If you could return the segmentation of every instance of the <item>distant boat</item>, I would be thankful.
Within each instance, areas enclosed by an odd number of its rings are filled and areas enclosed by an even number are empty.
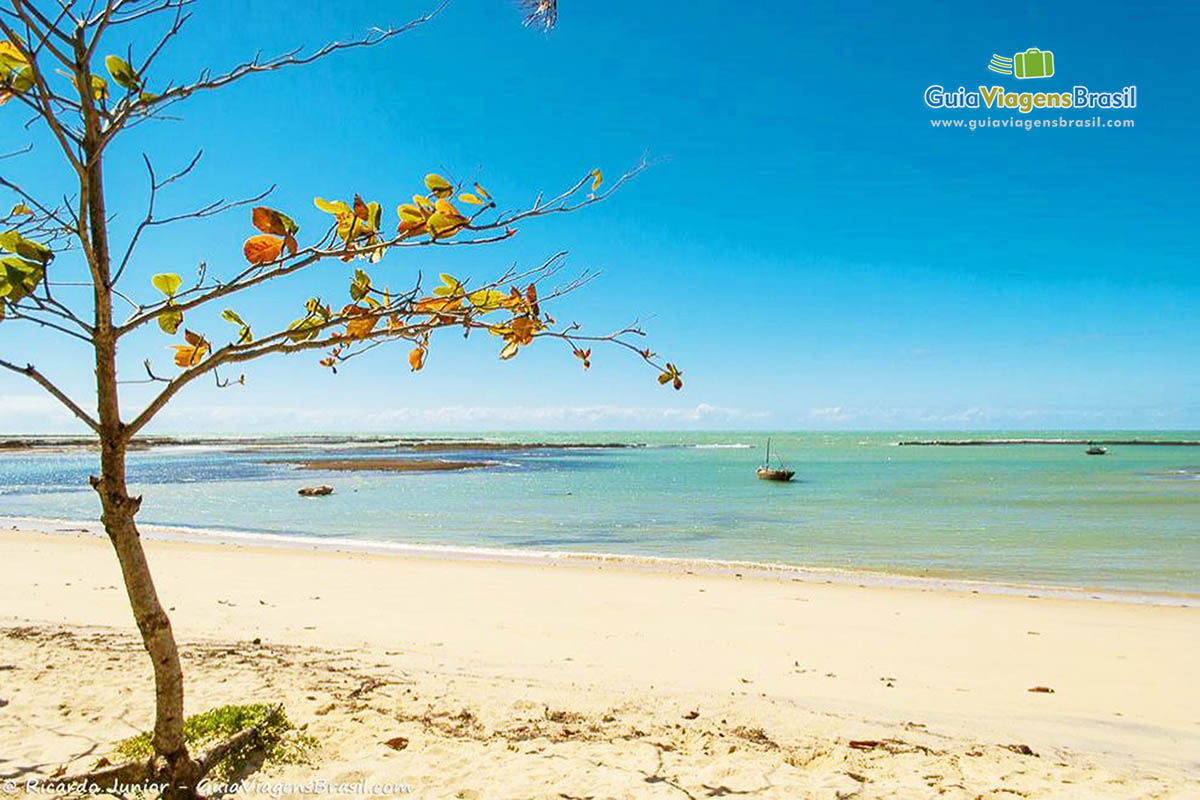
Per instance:
[[[1102,446],[1093,444],[1089,446],[1086,450],[1086,454],[1091,455],[1105,455],[1108,449]]]
[[[770,440],[768,437],[766,448],[766,458],[764,462],[756,471],[756,475],[759,479],[763,480],[779,482],[790,482],[794,476],[795,472],[784,468],[782,464],[778,467],[772,467],[770,463]]]

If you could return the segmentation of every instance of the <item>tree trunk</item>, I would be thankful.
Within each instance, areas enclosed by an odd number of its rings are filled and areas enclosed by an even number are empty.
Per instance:
[[[183,733],[184,701],[181,663],[169,619],[158,597],[134,519],[142,499],[129,497],[126,481],[127,428],[121,420],[116,364],[117,342],[113,319],[110,255],[104,181],[101,124],[90,92],[81,94],[81,109],[84,125],[82,147],[84,169],[80,175],[78,232],[92,275],[95,319],[93,337],[102,475],[91,480],[103,507],[101,519],[119,561],[128,598],[146,650],[152,662],[155,679],[156,716],[152,741],[156,756],[153,780],[169,784],[163,796],[171,800],[196,797],[201,768],[188,752]],[[78,86],[92,86],[82,26],[73,37],[75,79]]]
[[[183,676],[177,646],[169,619],[159,600],[134,519],[141,500],[129,497],[125,487],[125,455],[123,442],[113,446],[105,442],[102,446],[102,477],[94,483],[102,504],[102,521],[119,561],[128,598],[145,648],[151,659],[154,671],[156,714],[152,741],[162,775],[154,776],[171,784],[164,798],[191,798],[196,796],[196,786],[200,777],[199,767],[188,752],[183,734],[184,707]]]

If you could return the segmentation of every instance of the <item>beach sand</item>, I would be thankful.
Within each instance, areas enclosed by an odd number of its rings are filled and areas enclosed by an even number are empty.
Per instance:
[[[1194,607],[970,592],[643,568],[615,563],[508,562],[271,547],[254,544],[149,540],[146,548],[184,651],[189,714],[227,703],[282,701],[292,719],[320,741],[311,765],[270,766],[257,778],[286,783],[314,780],[411,787],[412,796],[446,798],[1016,798],[1200,798],[1200,610]],[[120,739],[151,724],[150,668],[138,642],[109,543],[93,534],[12,530],[0,532],[0,707],[0,775],[20,779],[89,769]],[[402,750],[383,744],[396,736],[408,739]]]

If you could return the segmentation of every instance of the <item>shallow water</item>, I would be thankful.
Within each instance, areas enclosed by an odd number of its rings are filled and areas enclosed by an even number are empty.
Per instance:
[[[1200,447],[1114,447],[1103,457],[1087,457],[1080,445],[961,447],[895,447],[899,439],[961,438],[964,434],[898,433],[772,434],[773,447],[797,473],[797,481],[781,486],[754,479],[764,435],[742,433],[496,434],[496,441],[618,441],[648,445],[632,449],[490,451],[412,454],[377,445],[280,443],[277,447],[248,449],[240,446],[166,447],[129,456],[131,491],[145,495],[140,521],[181,527],[412,543],[770,562],[1024,583],[1092,586],[1138,590],[1200,592]],[[0,454],[0,515],[94,520],[97,502],[85,479],[97,466],[93,453]],[[435,473],[333,473],[295,470],[296,459],[354,454],[499,461],[494,469]],[[1088,433],[1077,437],[1200,439],[1196,433]],[[335,495],[317,499],[299,498],[295,489],[317,483],[335,485]],[[1059,431],[1019,436],[1073,436]]]

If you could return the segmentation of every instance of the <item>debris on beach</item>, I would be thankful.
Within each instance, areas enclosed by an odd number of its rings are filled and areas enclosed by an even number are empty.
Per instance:
[[[333,487],[328,485],[318,485],[320,486],[304,487],[298,490],[298,494],[305,497],[326,496],[333,493]]]
[[[1056,691],[1052,688],[1047,686],[1033,686],[1026,691],[1033,693],[1053,693]]]
[[[859,750],[870,750],[882,746],[882,742],[878,740],[851,740],[847,743],[849,748]]]
[[[1031,749],[1028,745],[1019,743],[1017,744],[1012,744],[1004,745],[1005,748],[1017,754],[1038,757],[1038,754]]]

